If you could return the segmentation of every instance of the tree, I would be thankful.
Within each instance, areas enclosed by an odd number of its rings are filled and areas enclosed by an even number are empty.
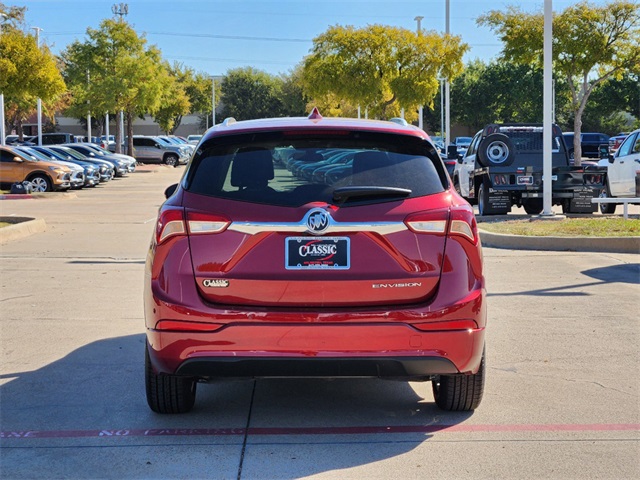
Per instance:
[[[138,35],[128,22],[108,19],[101,22],[99,30],[87,29],[88,40],[82,43],[77,41],[70,45],[61,55],[65,65],[64,73],[69,85],[73,99],[72,112],[79,117],[85,116],[90,111],[94,116],[123,111],[126,117],[128,142],[128,152],[133,152],[133,121],[135,117],[149,113],[154,114],[160,107],[162,98],[171,86],[171,79],[161,59],[160,51],[154,46],[146,47],[146,40]],[[119,129],[116,129],[116,151],[120,150],[121,141]]]
[[[632,69],[638,69],[640,61],[640,6],[635,1],[617,0],[602,6],[595,6],[586,1],[571,6],[553,17],[553,51],[554,71],[563,76],[571,94],[571,106],[574,117],[574,148],[576,164],[580,164],[581,155],[580,136],[582,129],[582,119],[589,97],[595,89],[608,79],[619,78]],[[502,55],[507,60],[528,64],[542,65],[544,15],[523,12],[519,7],[510,6],[506,12],[492,11],[478,19],[478,24],[488,26],[497,32],[504,44]]]
[[[223,105],[222,113],[224,117],[233,117],[237,120],[241,120],[283,116],[283,104],[279,97],[281,81],[276,77],[272,76],[265,72],[249,67],[245,67],[228,71],[221,85],[221,101]]]
[[[193,77],[192,70],[188,69],[183,69],[181,65],[176,63],[173,67],[165,63],[165,68],[168,74],[168,87],[164,90],[161,101],[161,105],[155,113],[154,119],[165,133],[169,135],[173,134],[180,124],[183,116],[190,112],[191,104],[185,88],[187,83],[191,81]]]
[[[313,98],[322,98],[331,95],[340,102],[367,107],[372,115],[381,117],[396,116],[403,107],[410,117],[417,106],[431,103],[438,90],[438,73],[452,81],[463,70],[462,57],[469,47],[456,36],[446,35],[442,36],[434,32],[416,33],[407,29],[378,25],[371,25],[364,28],[334,26],[315,38],[311,54],[304,59],[303,80],[306,93]]]
[[[4,95],[10,122],[15,125],[19,136],[22,138],[22,122],[35,112],[38,98],[42,100],[45,114],[53,115],[51,106],[61,98],[66,89],[65,84],[56,64],[55,58],[50,52],[47,46],[38,47],[34,36],[26,34],[11,25],[3,25],[3,31],[0,37],[0,90]]]

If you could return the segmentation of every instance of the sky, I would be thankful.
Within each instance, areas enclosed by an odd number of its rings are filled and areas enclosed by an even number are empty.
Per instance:
[[[131,0],[127,2],[92,0],[30,0],[16,1],[0,0],[7,6],[27,6],[25,22],[29,28],[40,27],[40,41],[46,43],[56,55],[75,40],[84,41],[87,28],[98,28],[102,20],[115,17],[111,7],[125,3],[129,6],[126,19],[149,43],[159,47],[166,61],[177,62],[209,75],[223,75],[230,69],[249,66],[273,74],[288,73],[310,52],[313,38],[335,25],[362,27],[373,24],[381,24],[417,30],[416,16],[425,17],[420,21],[422,30],[445,31],[445,0],[183,0]],[[504,10],[509,5],[515,5],[528,12],[542,12],[544,0],[501,1],[497,0],[450,0],[450,32],[461,37],[471,48],[464,62],[476,59],[490,61],[501,52],[501,42],[490,28],[477,26],[476,18],[491,10]],[[558,12],[575,3],[571,0],[553,0],[553,10]],[[597,5],[605,2],[596,0]]]

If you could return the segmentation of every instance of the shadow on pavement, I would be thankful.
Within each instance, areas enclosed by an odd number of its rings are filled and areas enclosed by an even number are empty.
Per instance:
[[[407,453],[431,437],[434,432],[465,421],[471,414],[450,414],[437,409],[430,396],[430,384],[388,381],[373,379],[289,379],[229,380],[199,385],[195,408],[191,413],[183,415],[157,415],[150,411],[145,400],[143,365],[145,335],[139,334],[95,341],[71,352],[61,358],[33,371],[13,372],[5,362],[0,389],[0,417],[2,448],[12,455],[3,455],[7,471],[28,476],[38,470],[35,465],[42,449],[66,447],[63,457],[45,466],[52,477],[69,473],[65,458],[83,466],[77,472],[78,478],[91,472],[108,472],[114,456],[89,455],[84,448],[164,447],[185,448],[223,446],[228,449],[225,462],[231,465],[240,465],[240,451],[246,447],[245,466],[258,464],[264,453],[259,450],[269,444],[268,450],[294,445],[310,453],[306,462],[296,462],[296,474],[308,475],[372,463]],[[313,459],[331,444],[337,449],[335,455],[324,456],[321,462]],[[270,475],[276,477],[287,471],[272,463]],[[348,453],[338,445],[346,443],[360,445]],[[174,459],[163,457],[165,462],[183,462],[178,453]]]

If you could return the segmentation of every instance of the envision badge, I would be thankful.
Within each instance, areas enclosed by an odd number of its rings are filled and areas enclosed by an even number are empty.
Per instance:
[[[202,281],[202,285],[205,287],[225,288],[229,286],[229,281],[224,279],[206,279]]]
[[[322,234],[327,230],[329,226],[330,216],[328,212],[320,208],[314,208],[308,212],[305,221],[307,229],[310,233],[315,234]]]
[[[372,284],[372,288],[400,288],[415,287],[419,287],[421,286],[421,282],[409,282],[407,283],[386,283]]]

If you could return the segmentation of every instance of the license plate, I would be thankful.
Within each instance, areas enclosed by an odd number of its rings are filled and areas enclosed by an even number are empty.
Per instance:
[[[533,176],[517,176],[517,184],[520,185],[533,185]]]
[[[350,268],[350,239],[347,237],[287,237],[285,248],[285,265],[286,269],[294,270],[309,269],[325,269],[342,270]]]

